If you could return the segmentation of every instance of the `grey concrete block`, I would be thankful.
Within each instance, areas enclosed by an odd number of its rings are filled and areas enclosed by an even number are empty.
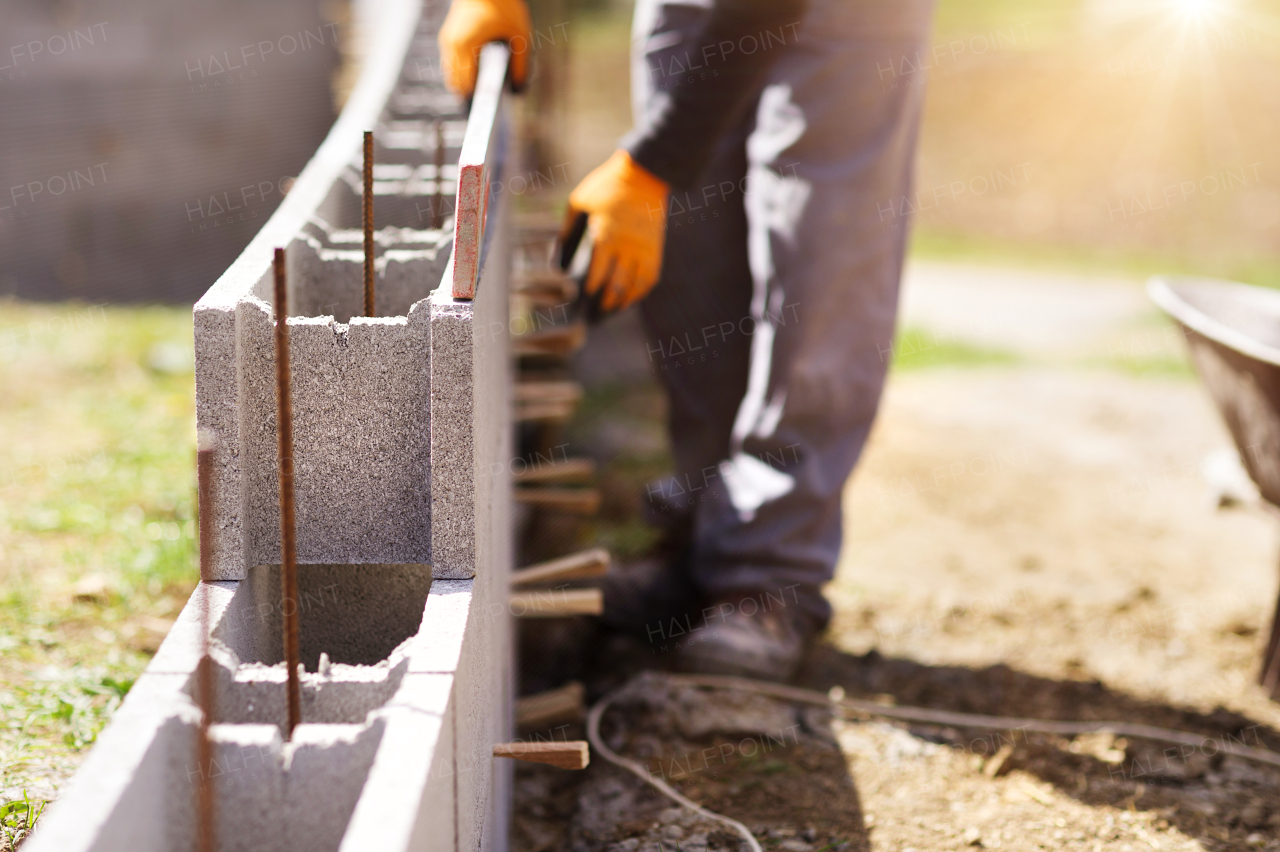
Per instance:
[[[431,563],[428,324],[426,308],[414,308],[406,318],[355,318],[347,325],[326,318],[290,318],[298,557],[300,563]],[[279,560],[279,514],[273,328],[268,306],[251,297],[237,304],[237,421],[240,470],[239,483],[225,479],[216,485],[215,501],[240,507],[243,538],[238,566],[232,554],[220,553],[218,576],[238,580],[250,566]]]
[[[291,312],[301,316],[332,316],[340,324],[363,314],[363,235],[361,231],[332,229],[317,217],[290,244],[288,251],[288,281]],[[426,298],[442,278],[452,247],[451,235],[447,231],[381,228],[375,232],[376,311],[381,316],[406,316],[414,304]]]
[[[364,725],[301,725],[295,730],[293,739],[283,747],[287,758],[284,811],[288,848],[297,852],[323,852],[339,848],[348,823],[362,792],[386,724],[384,719],[374,719]]]
[[[510,484],[510,360],[506,334],[508,234],[503,201],[490,204],[485,244],[468,247],[480,264],[474,300],[453,300],[444,269],[452,246],[441,232],[385,228],[379,231],[378,269],[390,317],[352,317],[359,294],[354,232],[329,225],[361,129],[388,111],[388,98],[405,74],[404,51],[435,33],[418,18],[418,0],[358,0],[358,18],[379,20],[379,40],[391,56],[374,55],[335,129],[257,239],[197,305],[197,423],[216,443],[213,506],[202,507],[215,535],[215,560],[159,651],[28,848],[34,852],[186,849],[194,845],[196,791],[203,778],[213,781],[220,850],[484,850],[505,849],[512,767],[491,757],[492,744],[511,739],[513,682],[508,584],[512,556]],[[296,310],[327,314],[290,317],[294,391],[303,721],[284,742],[286,675],[281,654],[273,346],[270,306],[270,249],[288,245]],[[207,648],[214,661],[213,762],[197,763],[197,663]],[[385,181],[405,180],[399,194],[410,198],[429,176],[404,149]],[[418,91],[399,105],[404,113],[432,100]],[[501,74],[486,75],[500,91]]]
[[[213,755],[210,766],[200,768],[201,774],[190,779],[184,789],[193,792],[190,785],[206,779],[214,784],[214,813],[215,834],[221,852],[254,852],[259,849],[287,849],[287,822],[279,817],[283,814],[285,798],[284,745],[279,729],[276,725],[216,724],[209,729]],[[187,816],[187,820],[194,820],[193,810]],[[187,821],[188,831],[194,823]]]
[[[453,737],[454,731],[450,701],[452,677],[447,675],[417,675],[416,694],[432,689],[438,697],[433,703],[437,712],[424,711],[421,707],[379,711],[387,726],[361,796],[342,840],[341,852],[381,852],[385,850],[403,850],[415,852],[451,852],[458,848],[454,808]],[[419,755],[421,760],[405,761],[404,755]]]
[[[406,314],[392,318],[358,318],[343,324],[324,317],[292,318],[299,496],[299,561],[329,563],[430,563],[427,329],[426,311],[417,317],[410,304]],[[421,9],[418,0],[385,0],[360,5],[379,48],[366,58],[361,77],[336,124],[275,213],[244,252],[195,306],[197,425],[216,441],[211,515],[216,533],[211,579],[241,579],[253,564],[278,561],[278,523],[275,507],[274,393],[271,377],[271,258],[274,247],[290,247],[320,210],[345,171],[358,162],[362,130],[377,126],[400,79],[416,32]],[[442,263],[440,239],[427,245],[406,234],[386,234],[402,243],[384,266],[387,276],[430,275],[432,264]],[[388,281],[387,288],[404,302],[415,285],[424,296],[435,282]]]
[[[303,720],[290,742],[283,742],[285,679],[283,663],[240,658],[238,654],[274,647],[267,634],[278,632],[278,621],[239,616],[256,610],[272,570],[256,567],[246,581],[200,585],[179,619],[179,625],[204,625],[201,609],[209,605],[210,640],[217,667],[213,762],[201,766],[196,757],[195,661],[204,642],[189,629],[174,630],[155,659],[181,671],[144,673],[69,789],[30,844],[36,852],[121,849],[160,850],[189,847],[194,827],[197,784],[212,780],[220,850],[343,850],[504,849],[505,811],[509,801],[509,773],[488,755],[493,743],[510,737],[508,619],[494,616],[500,582],[435,580],[415,633],[371,665],[331,664],[325,672],[303,674]],[[348,577],[367,578],[373,573],[361,566],[331,566]],[[374,628],[358,634],[370,643],[366,656],[384,640]],[[216,637],[231,637],[235,650]]]
[[[404,565],[307,565],[298,567],[298,605],[301,659],[309,672],[317,671],[321,651],[334,663],[371,666],[388,657],[399,644],[418,633],[432,582],[429,566],[412,564]],[[278,565],[264,565],[253,568],[230,600],[215,635],[240,660],[275,664],[282,659],[282,613]]]
[[[509,313],[506,258],[508,234],[501,204],[490,211],[495,221],[490,224],[486,264],[474,300],[453,298],[449,278],[431,295],[431,419],[433,571],[438,578],[473,577],[482,566],[509,561],[510,497],[506,467],[513,454],[510,420],[511,359],[507,327]]]

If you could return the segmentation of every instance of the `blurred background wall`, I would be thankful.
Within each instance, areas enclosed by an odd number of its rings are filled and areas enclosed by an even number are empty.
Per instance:
[[[43,300],[192,302],[213,283],[274,211],[288,185],[323,139],[335,116],[331,82],[340,62],[339,40],[346,37],[346,3],[336,0],[5,0],[0,3],[0,294]]]

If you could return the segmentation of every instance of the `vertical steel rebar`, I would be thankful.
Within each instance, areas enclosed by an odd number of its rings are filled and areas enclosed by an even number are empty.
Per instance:
[[[373,133],[365,130],[363,138],[363,173],[362,216],[364,259],[364,312],[366,317],[373,317],[375,313],[374,268],[373,156]]]
[[[435,171],[435,192],[431,207],[431,219],[430,228],[437,229],[443,227],[443,187],[444,181],[443,170],[445,155],[444,134],[444,121],[440,118],[435,118],[433,124],[435,143],[434,167]]]
[[[300,652],[298,616],[293,465],[293,442],[289,346],[287,319],[288,313],[284,249],[276,248],[274,256],[275,337],[278,441],[279,453],[279,489],[281,520],[281,577],[283,629],[283,645],[287,674],[288,723],[286,739],[290,739],[294,729],[301,721],[299,668]]]
[[[215,706],[213,662],[209,654],[210,618],[210,589],[206,587],[201,598],[201,653],[197,670],[197,700],[201,715],[197,739],[197,762],[199,782],[197,789],[197,852],[214,852],[216,847],[214,820],[214,795],[213,782],[207,773],[213,766],[213,747],[209,732]],[[198,441],[197,458],[197,480],[199,539],[199,568],[202,584],[213,580],[213,501],[212,466],[215,447],[211,439],[202,435]]]

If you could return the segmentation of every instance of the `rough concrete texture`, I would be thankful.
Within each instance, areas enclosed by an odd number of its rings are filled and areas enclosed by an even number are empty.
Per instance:
[[[344,325],[325,318],[290,318],[298,557],[299,563],[431,563],[430,511],[429,378],[429,314],[423,305],[401,318],[356,318]],[[238,487],[226,479],[216,484],[215,503],[234,503],[242,514],[241,566],[279,561],[279,512],[273,324],[269,307],[251,296],[237,305],[238,422],[241,475]],[[243,577],[242,569],[226,579]]]
[[[397,315],[337,322],[354,314],[360,260],[345,258],[342,228],[358,227],[360,220],[346,221],[351,177],[359,163],[362,131],[372,126],[379,136],[388,124],[432,119],[456,119],[460,103],[448,96],[421,97],[423,92],[443,90],[439,81],[422,80],[424,65],[429,67],[438,20],[421,16],[419,0],[364,0],[356,12],[371,48],[360,79],[332,131],[259,235],[195,307],[197,421],[216,441],[213,481],[214,558],[206,579],[242,579],[251,565],[277,560],[273,362],[270,301],[271,255],[276,246],[287,246],[300,268],[294,275],[292,343],[297,462],[299,562],[335,563],[430,563],[428,415],[427,312],[412,309],[437,284],[451,249],[446,232],[417,230],[421,215],[383,217],[381,230],[378,289],[384,293],[383,314],[395,309]],[[436,175],[435,150],[412,153],[401,147],[383,180],[380,204],[432,204],[452,197],[437,195],[436,177],[447,177],[458,148],[443,151],[448,167]],[[438,116],[391,110],[397,89],[448,111]],[[313,288],[319,268],[329,279],[326,288]],[[329,317],[303,314],[333,305]],[[432,180],[413,180],[429,171]]]
[[[288,245],[300,262],[293,284],[298,305],[324,298],[316,281],[354,263],[341,255],[344,238],[315,217],[359,142],[359,128],[374,122],[397,84],[404,82],[408,45],[432,50],[437,19],[418,20],[417,0],[360,0],[357,19],[377,19],[380,37],[341,119],[261,234],[196,307],[198,422],[218,440],[212,510],[216,561],[166,639],[60,800],[28,842],[28,852],[193,849],[196,793],[202,777],[213,781],[219,850],[487,850],[507,847],[511,762],[491,759],[491,746],[512,736],[512,654],[507,589],[511,564],[509,358],[506,328],[509,246],[503,204],[492,204],[474,302],[452,300],[448,278],[425,300],[424,276],[446,259],[448,241],[418,232],[383,231],[383,276],[403,265],[404,282],[386,285],[407,313],[390,318],[290,317],[294,399],[301,641],[303,662],[303,720],[289,743],[282,740],[285,690],[278,569],[272,322],[267,296],[271,247]],[[196,667],[207,647],[215,662],[214,763],[197,764]]]
[[[348,323],[352,317],[363,315],[363,236],[360,230],[333,229],[316,217],[288,247],[288,284],[291,313],[301,316],[332,316],[338,323]],[[378,316],[394,317],[407,315],[414,303],[426,298],[443,275],[452,246],[451,234],[442,230],[414,230],[387,227],[375,230],[375,311]]]
[[[499,577],[434,582],[420,613],[419,628],[374,666],[333,664],[324,672],[303,674],[303,720],[291,742],[283,742],[284,667],[239,657],[240,652],[273,647],[271,619],[256,618],[255,576],[246,581],[199,585],[148,671],[141,677],[71,785],[29,842],[32,852],[183,849],[192,847],[196,785],[203,778],[214,780],[219,850],[465,850],[505,848],[510,786],[510,762],[496,762],[488,755],[493,743],[510,739],[511,669],[509,618]],[[214,763],[202,767],[196,762],[195,735],[199,713],[193,701],[202,623],[208,620],[217,668]],[[335,566],[358,578],[373,573],[357,566]],[[373,626],[364,634],[374,646],[385,640]]]
[[[321,652],[326,653],[331,663],[369,666],[388,658],[398,645],[418,632],[431,581],[430,567],[412,564],[367,566],[339,565],[302,565],[298,572],[298,601],[301,659],[308,672],[317,672]],[[282,624],[278,565],[256,566],[240,586],[215,636],[242,660],[275,664],[283,658],[281,647]],[[261,635],[268,643],[264,648],[254,644]]]
[[[487,551],[494,542],[507,540],[510,508],[509,483],[506,474],[513,451],[510,427],[510,357],[508,329],[508,268],[496,259],[509,257],[505,205],[497,205],[489,227],[487,251],[496,261],[483,270],[481,284],[472,300],[453,298],[448,280],[431,295],[431,377],[432,539],[434,576],[442,578],[473,577],[480,566],[509,561],[509,553]]]

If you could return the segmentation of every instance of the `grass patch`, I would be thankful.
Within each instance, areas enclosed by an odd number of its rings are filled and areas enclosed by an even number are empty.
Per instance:
[[[1003,366],[1022,363],[1021,357],[1009,351],[966,343],[929,329],[908,327],[899,331],[893,345],[891,371],[905,371],[946,367],[970,367]]]
[[[913,230],[909,254],[911,258],[931,261],[1015,267],[1047,271],[1106,276],[1124,276],[1144,279],[1154,275],[1180,275],[1219,278],[1270,287],[1280,287],[1280,257],[1228,255],[1213,257],[1180,255],[1173,252],[1157,252],[1134,247],[1070,246],[1044,242],[1006,239],[981,234],[941,229],[924,225]]]
[[[46,806],[46,802],[32,801],[23,790],[22,798],[3,802],[0,806],[0,842],[4,849],[16,849],[30,833]]]
[[[32,801],[32,808],[7,810],[5,831],[21,832],[68,777],[145,666],[196,582],[194,495],[194,418],[191,314],[189,308],[122,308],[0,300],[0,393],[8,403],[0,409],[0,695],[0,724],[6,731],[0,747],[0,802]]]

